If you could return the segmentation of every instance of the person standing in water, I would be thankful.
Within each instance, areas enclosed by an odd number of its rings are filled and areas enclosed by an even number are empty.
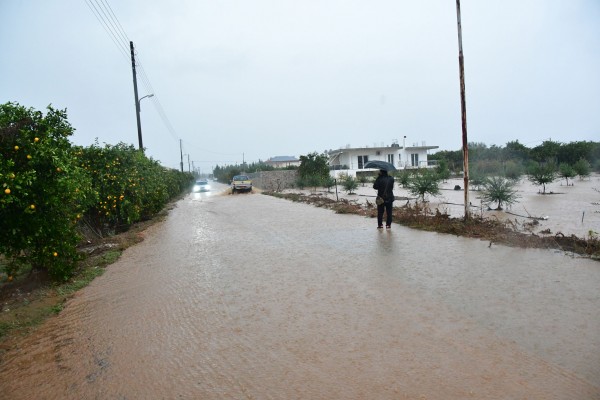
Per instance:
[[[386,216],[386,229],[390,229],[392,221],[392,211],[393,201],[395,200],[393,192],[394,180],[393,176],[389,176],[386,170],[380,170],[377,178],[374,183],[373,188],[377,190],[377,196],[383,200],[377,201],[377,215],[378,229],[383,229],[383,215],[385,210]]]

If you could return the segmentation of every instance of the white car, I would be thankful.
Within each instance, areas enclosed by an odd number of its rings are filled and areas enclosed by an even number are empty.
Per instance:
[[[210,191],[210,185],[209,185],[207,180],[198,180],[195,183],[194,187],[193,185],[193,192],[206,192]]]

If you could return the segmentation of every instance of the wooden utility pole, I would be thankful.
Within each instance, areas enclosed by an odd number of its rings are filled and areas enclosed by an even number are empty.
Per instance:
[[[143,146],[141,126],[140,113],[140,103],[138,97],[137,79],[136,74],[136,69],[134,51],[134,46],[132,41],[130,41],[130,47],[132,64],[133,78],[134,90],[136,113],[137,125],[139,148],[142,152],[144,150]]]
[[[182,139],[180,139],[180,166],[181,172],[184,172],[183,167],[183,161],[182,144]]]
[[[456,0],[458,34],[459,50],[460,89],[461,107],[462,131],[463,157],[464,185],[464,208],[465,219],[470,219],[469,185],[469,175],[468,152],[467,126],[466,111],[465,85],[464,66],[464,61],[462,43],[461,12],[460,14],[460,0]]]

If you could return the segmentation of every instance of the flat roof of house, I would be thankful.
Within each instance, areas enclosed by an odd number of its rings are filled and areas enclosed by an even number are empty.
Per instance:
[[[407,150],[411,149],[415,150],[420,149],[424,150],[435,149],[439,148],[439,146],[407,146],[405,147],[401,146],[395,147],[397,146],[385,146],[383,147],[370,147],[348,148],[342,148],[330,151],[328,154],[341,153],[345,151],[358,151],[356,150],[365,151],[380,151],[385,150],[389,151],[390,149],[393,151],[399,150],[403,148]]]

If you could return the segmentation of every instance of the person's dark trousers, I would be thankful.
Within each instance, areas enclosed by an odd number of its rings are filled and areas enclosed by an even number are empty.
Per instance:
[[[390,226],[392,222],[392,209],[393,203],[391,202],[385,202],[381,205],[377,205],[377,216],[378,226],[382,226],[383,217],[384,209],[386,213],[386,226]]]

